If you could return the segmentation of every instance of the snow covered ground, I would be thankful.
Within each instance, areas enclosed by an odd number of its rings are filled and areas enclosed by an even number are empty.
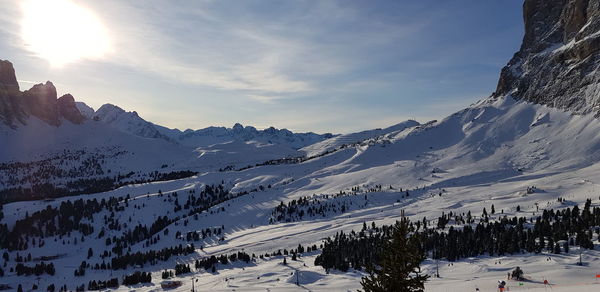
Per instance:
[[[34,256],[65,254],[54,262],[58,273],[53,277],[39,277],[40,288],[53,283],[72,287],[93,280],[106,280],[139,270],[153,271],[153,284],[130,287],[120,286],[119,291],[160,291],[160,271],[174,268],[176,263],[192,263],[196,258],[240,251],[257,254],[321,243],[323,239],[341,231],[359,230],[364,223],[390,224],[399,218],[402,209],[413,220],[435,219],[445,212],[481,214],[482,210],[494,204],[497,213],[491,217],[514,216],[534,217],[545,209],[560,209],[582,204],[589,198],[594,206],[600,205],[600,134],[600,121],[590,116],[575,116],[553,109],[505,98],[494,100],[484,100],[441,121],[395,128],[349,147],[339,148],[339,139],[304,151],[319,153],[320,149],[338,149],[330,154],[300,163],[254,167],[241,171],[215,172],[209,171],[181,180],[126,186],[110,192],[47,201],[12,203],[4,206],[5,221],[11,228],[15,221],[49,205],[56,206],[66,200],[131,196],[123,211],[114,213],[104,210],[94,215],[94,235],[74,244],[80,233],[64,238],[45,238],[46,245],[40,248],[33,246],[27,250]],[[600,273],[600,251],[584,251],[583,266],[576,266],[579,255],[576,247],[567,254],[523,254],[501,257],[483,257],[438,263],[441,278],[430,278],[425,291],[494,291],[497,282],[516,266],[520,266],[530,280],[521,285],[509,280],[510,291],[542,291],[544,278],[550,281],[552,291],[593,291],[599,287],[594,276]],[[178,277],[183,284],[177,291],[190,291],[193,277],[196,291],[357,291],[362,272],[327,272],[313,263],[318,251],[282,265],[283,257],[272,257],[247,264],[237,263],[220,267],[216,273],[202,271]],[[213,237],[195,243],[196,253],[125,271],[88,270],[84,277],[74,277],[73,272],[86,257],[91,246],[97,255],[107,249],[103,239],[95,236],[103,226],[105,216],[111,216],[130,227],[140,224],[150,225],[158,215],[181,219],[168,226],[169,234],[150,246],[141,241],[130,248],[134,251],[152,250],[188,243],[184,238],[175,238],[175,233],[224,226],[224,240]],[[330,203],[345,204],[349,207],[343,212],[332,212],[325,217],[308,217],[292,222],[270,222],[273,210],[279,203],[314,195]],[[247,190],[251,193],[224,202],[195,218],[182,218],[186,211],[174,211],[172,191],[178,193],[177,199],[182,205],[191,191],[199,192],[205,185],[221,184],[236,194]],[[36,277],[19,277],[7,271],[0,284],[34,283]],[[429,260],[422,266],[429,275],[434,273],[436,263]],[[109,230],[107,236],[119,236],[123,231]],[[93,264],[101,260],[96,256],[88,261]],[[352,194],[353,187],[359,187],[359,194]],[[334,197],[342,190],[348,195]],[[536,192],[526,192],[533,185]],[[298,272],[299,286],[294,283]]]

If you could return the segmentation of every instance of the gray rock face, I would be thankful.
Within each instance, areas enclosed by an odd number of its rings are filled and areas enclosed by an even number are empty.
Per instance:
[[[23,93],[23,98],[28,113],[41,119],[49,124],[56,126],[60,125],[57,103],[57,94],[56,89],[52,83],[48,81],[44,84],[36,84],[31,89],[27,90]]]
[[[572,111],[576,113],[591,113],[600,114],[600,0],[525,0],[523,9],[525,28],[525,35],[520,49],[503,69],[494,96],[501,96],[509,94],[516,98]]]
[[[54,126],[59,126],[63,120],[67,120],[73,123],[78,124],[82,123],[85,119],[76,106],[73,96],[67,94],[57,99],[56,87],[49,81],[44,84],[36,84],[30,89],[23,92],[20,91],[13,66],[9,61],[0,60],[0,121],[12,128],[16,128],[20,124],[25,125],[29,116],[34,116],[47,123]]]
[[[75,124],[81,124],[86,119],[84,115],[80,112],[78,107],[76,105],[74,98],[71,94],[66,94],[57,99],[57,105],[59,114],[65,119]]]
[[[13,66],[9,61],[0,60],[0,122],[14,128],[16,124],[25,122],[26,116],[21,104],[22,102],[21,98],[22,94],[20,91]]]

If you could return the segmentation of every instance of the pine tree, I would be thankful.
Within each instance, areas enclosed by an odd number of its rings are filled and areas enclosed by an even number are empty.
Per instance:
[[[380,291],[415,292],[419,292],[424,291],[424,284],[428,277],[427,275],[422,275],[420,269],[420,263],[425,259],[425,255],[420,248],[420,244],[418,238],[409,234],[409,222],[407,218],[403,217],[400,222],[397,222],[393,228],[393,233],[391,241],[386,243],[377,267],[368,267],[369,276],[362,278],[361,284],[365,292]]]

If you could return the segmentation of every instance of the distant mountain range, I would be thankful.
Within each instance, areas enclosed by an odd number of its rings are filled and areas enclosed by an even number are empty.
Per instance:
[[[134,111],[128,112],[115,105],[105,104],[96,111],[82,102],[76,102],[71,94],[67,94],[57,98],[56,87],[50,82],[34,85],[31,89],[21,92],[18,84],[13,66],[9,61],[0,61],[0,120],[7,126],[14,129],[27,124],[30,117],[35,117],[53,126],[59,126],[66,121],[76,124],[81,124],[86,120],[98,121],[110,126],[119,131],[145,138],[161,139],[187,146],[202,147],[233,141],[252,141],[269,144],[281,144],[294,149],[298,149],[332,137],[332,134],[294,133],[286,129],[278,129],[271,127],[264,130],[258,130],[250,125],[245,127],[238,123],[231,128],[221,127],[212,127],[196,130],[189,129],[182,131],[175,129],[170,129],[147,121],[142,118]]]
[[[600,61],[599,23],[600,0],[525,0],[524,11],[526,32],[522,48],[502,71],[496,93],[446,117],[422,124],[409,120],[389,127],[341,135],[299,134],[271,128],[262,131],[237,124],[230,128],[218,127],[181,131],[155,125],[114,105],[105,105],[96,111],[68,95],[58,98],[52,83],[40,84],[25,92],[19,90],[11,63],[0,62],[0,244],[0,250],[5,256],[0,269],[3,289],[28,288],[54,290],[55,285],[63,290],[105,289],[107,280],[120,290],[157,291],[160,284],[177,285],[173,290],[232,291],[295,291],[304,290],[357,291],[366,267],[373,267],[394,228],[386,228],[404,216],[410,217],[414,242],[427,252],[419,270],[432,276],[425,285],[425,291],[496,291],[497,282],[518,266],[526,273],[526,280],[507,280],[512,290],[542,291],[548,279],[555,291],[578,291],[591,287],[600,265],[598,248],[600,223],[600,137],[598,65]],[[148,278],[140,284],[130,279]]]

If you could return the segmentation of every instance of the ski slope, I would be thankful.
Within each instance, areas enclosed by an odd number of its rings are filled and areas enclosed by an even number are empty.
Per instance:
[[[485,99],[440,121],[403,127],[336,150],[329,154],[296,164],[269,165],[228,172],[204,171],[193,177],[179,180],[126,186],[109,192],[45,201],[11,203],[3,206],[4,220],[11,228],[15,221],[49,205],[56,206],[66,200],[131,196],[123,211],[112,214],[106,210],[94,215],[95,234],[104,226],[102,218],[109,215],[131,227],[138,224],[150,225],[157,216],[178,217],[186,212],[173,210],[174,191],[182,205],[188,192],[221,183],[233,193],[250,192],[215,206],[193,218],[182,218],[168,226],[170,235],[147,247],[143,241],[131,246],[132,251],[152,250],[188,243],[184,238],[176,238],[173,234],[224,226],[223,238],[210,237],[194,243],[197,249],[194,254],[175,258],[154,265],[118,271],[88,269],[84,277],[73,277],[73,271],[85,257],[90,247],[99,253],[107,249],[103,240],[93,236],[74,244],[77,233],[64,240],[47,238],[43,247],[30,247],[27,252],[34,257],[63,254],[59,259],[53,261],[57,268],[56,277],[40,277],[40,288],[51,283],[73,285],[125,275],[137,270],[153,271],[153,284],[133,287],[120,286],[119,291],[160,291],[160,271],[174,268],[176,263],[192,263],[197,258],[240,251],[257,254],[321,243],[323,239],[341,231],[359,230],[364,223],[390,224],[399,218],[402,209],[413,220],[434,219],[446,212],[481,214],[481,210],[494,204],[497,212],[494,216],[534,216],[544,209],[558,209],[580,205],[590,197],[594,206],[600,205],[600,186],[599,144],[600,122],[592,116],[579,116],[507,97],[498,99]],[[594,276],[600,271],[599,251],[584,251],[584,266],[577,266],[578,250],[574,247],[568,255],[545,254],[471,258],[452,263],[438,262],[441,278],[430,278],[425,291],[495,291],[495,284],[518,264],[532,281],[523,283],[509,282],[511,290],[541,291],[543,279],[549,279],[553,291],[582,291],[576,289],[596,289]],[[216,273],[201,271],[175,278],[184,284],[179,291],[191,289],[192,277],[198,291],[354,291],[360,287],[361,271],[327,273],[313,264],[317,251],[282,266],[283,257],[270,257],[246,264],[240,262],[219,267]],[[313,197],[328,203],[348,206],[345,212],[332,212],[324,217],[308,217],[293,222],[271,222],[272,212],[278,205],[304,196]],[[29,283],[33,277],[21,277],[8,273],[0,282],[10,284]],[[434,274],[436,262],[426,261],[423,266],[425,273]],[[122,232],[110,230],[107,236],[119,236]],[[297,270],[300,286],[296,286],[294,277]],[[337,145],[337,139],[323,144]],[[526,192],[532,186],[537,187],[533,193]],[[564,202],[557,202],[558,197],[566,198]],[[360,191],[352,192],[353,187],[359,187]],[[346,195],[334,196],[344,190]],[[214,164],[230,162],[216,160]],[[92,264],[101,259],[89,259]]]

